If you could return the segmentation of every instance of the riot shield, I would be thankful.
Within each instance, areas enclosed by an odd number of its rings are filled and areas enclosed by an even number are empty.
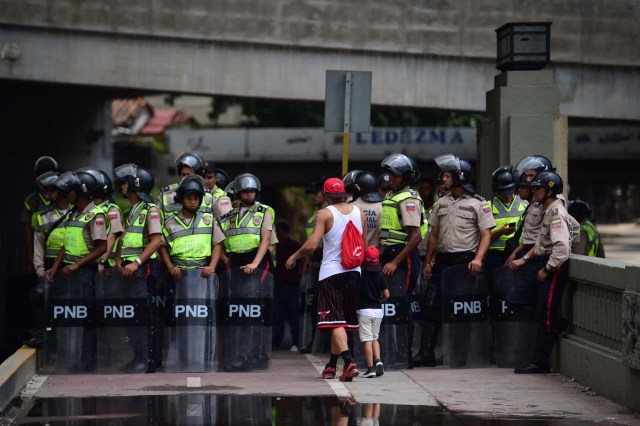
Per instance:
[[[44,361],[42,368],[44,372],[56,374],[81,373],[92,372],[95,368],[95,358],[96,352],[94,315],[95,305],[95,268],[80,268],[65,278],[61,271],[57,273],[52,283],[47,287],[46,298],[46,318],[45,333],[43,337]]]
[[[151,308],[150,359],[154,359],[154,367],[162,367],[164,356],[164,341],[166,325],[171,315],[171,308],[169,305],[169,294],[174,294],[174,286],[175,282],[162,262],[159,262],[157,269],[157,278],[150,288],[148,288]]]
[[[218,290],[218,281],[217,274],[205,279],[201,277],[202,270],[196,268],[182,270],[182,277],[176,280],[169,294],[168,303],[170,313],[165,331],[164,346],[164,370],[168,372],[203,372],[213,370],[217,346],[216,305]]]
[[[124,278],[116,268],[107,268],[102,274],[98,274],[96,285],[97,360],[97,373],[146,373],[149,365],[149,306],[147,296],[147,285],[146,268],[138,268],[131,278]]]
[[[221,278],[220,286],[219,321],[220,346],[219,355],[219,369],[223,371],[250,371],[256,369],[267,369],[270,364],[271,353],[273,284],[273,274],[265,269],[256,269],[252,275],[245,275],[240,268],[234,268],[225,272]]]
[[[303,309],[303,323],[301,329],[301,335],[299,341],[301,350],[302,349],[312,348],[317,324],[317,304],[318,288],[319,284],[318,280],[319,274],[319,265],[313,263],[309,265],[309,270],[304,274],[303,279],[305,291],[305,295]]]
[[[391,277],[387,278],[387,286],[391,297],[382,304],[384,317],[382,321],[378,340],[380,347],[380,355],[386,369],[395,370],[407,368],[409,359],[408,332],[408,323],[410,312],[410,307],[406,287],[407,272],[399,268]],[[353,348],[354,356],[358,361],[359,365],[365,365],[363,350],[358,335],[354,333],[356,337]]]
[[[488,320],[489,314],[487,304],[487,288],[486,279],[483,272],[474,277],[468,269],[467,263],[444,268],[441,278],[442,308],[442,334],[444,365],[454,368],[467,367],[481,367],[489,365],[490,345],[491,334]]]
[[[493,292],[491,296],[491,317],[494,334],[494,353],[497,366],[510,368],[525,365],[532,359],[536,339],[537,327],[533,317],[527,317],[521,314],[515,313],[507,306],[506,299],[513,286],[515,275],[509,268],[503,266],[495,269],[493,277]],[[537,273],[537,268],[533,265],[523,265],[518,269],[517,274]]]

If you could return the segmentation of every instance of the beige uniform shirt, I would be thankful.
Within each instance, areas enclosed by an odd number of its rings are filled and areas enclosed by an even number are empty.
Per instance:
[[[217,219],[218,219],[229,212],[233,209],[232,202],[229,196],[223,195],[214,200],[212,207],[212,212]],[[212,195],[218,190],[217,184],[211,191]]]
[[[181,211],[167,219],[164,226],[169,232],[171,234],[178,232],[185,229],[183,225],[174,219],[177,217],[185,224],[191,225],[191,221],[195,219],[195,216],[190,219],[186,219],[182,211]],[[220,227],[219,223],[217,219],[213,218],[212,235],[212,241],[213,245],[223,242],[226,238],[223,232]],[[168,244],[163,233],[162,238],[163,245],[168,246]],[[207,214],[213,215],[209,213],[203,213]]]
[[[109,234],[114,234],[118,235],[124,232],[121,215],[121,211],[117,206],[113,205],[114,206],[109,207],[107,211],[107,215],[110,225]],[[103,206],[106,208],[108,205]]]
[[[574,240],[579,239],[579,223],[568,214],[562,200],[556,200],[544,210],[539,234],[535,244],[535,254],[539,256],[549,255],[550,257],[546,267],[553,270],[558,269],[568,259],[571,252],[571,245]]]
[[[525,245],[531,245],[536,243],[541,226],[544,210],[541,204],[537,202],[532,202],[529,206],[525,218],[522,234],[521,243]],[[562,195],[558,195],[557,198],[566,208],[566,200]]]
[[[449,192],[435,203],[429,219],[429,227],[438,228],[438,241],[436,249],[438,253],[451,253],[468,251],[477,252],[480,240],[480,230],[490,229],[496,226],[493,215],[487,201],[478,196],[467,193],[456,199]]]
[[[382,210],[382,202],[370,202],[364,201],[361,197],[350,203],[360,208],[364,213],[367,225],[367,246],[371,245],[377,247],[379,242],[380,228],[380,221]]]

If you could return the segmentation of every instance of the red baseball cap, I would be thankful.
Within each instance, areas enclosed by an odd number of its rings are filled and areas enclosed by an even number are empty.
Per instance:
[[[324,183],[324,192],[327,197],[332,197],[337,198],[342,197],[346,197],[347,195],[345,191],[344,182],[339,178],[328,178]]]
[[[380,261],[379,256],[379,250],[374,246],[369,245],[365,250],[364,257],[362,268],[368,271],[380,271],[381,269]]]

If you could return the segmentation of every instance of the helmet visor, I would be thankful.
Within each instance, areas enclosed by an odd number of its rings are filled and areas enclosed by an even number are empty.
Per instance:
[[[201,159],[197,155],[190,153],[184,153],[177,157],[175,161],[175,165],[178,169],[182,166],[186,166],[191,168],[195,170],[199,169],[203,167],[203,163]]]
[[[445,154],[435,158],[434,160],[439,168],[442,170],[453,171],[461,171],[461,166],[460,159],[456,155],[450,154]]]
[[[235,187],[236,193],[247,190],[251,190],[260,191],[260,184],[254,176],[250,175],[241,175],[235,179]]]
[[[59,176],[59,174],[55,172],[47,172],[42,174],[36,178],[36,184],[39,188],[44,189],[48,189],[52,190],[57,188],[55,184]]]
[[[55,185],[61,192],[68,192],[74,188],[79,187],[81,183],[77,177],[73,172],[68,171],[57,177],[59,178],[55,181]]]
[[[126,180],[127,176],[136,177],[136,172],[137,166],[132,163],[128,163],[119,166],[114,169],[114,172],[118,180],[122,181]]]
[[[537,158],[532,156],[527,156],[518,161],[513,169],[514,176],[518,179],[520,175],[528,170],[534,170],[541,171],[546,169],[544,163]]]
[[[381,166],[382,168],[390,171],[395,174],[399,176],[403,176],[403,171],[411,170],[412,166],[411,161],[403,154],[392,154],[387,157],[382,161]]]

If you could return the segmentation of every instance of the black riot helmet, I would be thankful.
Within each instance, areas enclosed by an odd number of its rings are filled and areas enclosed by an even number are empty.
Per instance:
[[[206,171],[204,167],[205,164],[201,158],[201,157],[193,153],[186,152],[181,154],[175,159],[174,164],[176,168],[178,174],[180,174],[181,169],[186,166],[193,169],[197,175],[204,177]]]
[[[568,209],[568,213],[579,221],[585,220],[590,220],[592,216],[592,211],[588,203],[580,200],[576,200],[569,203]]]
[[[54,171],[48,171],[36,177],[36,184],[37,188],[41,191],[46,190],[57,190],[56,182],[60,174]]]
[[[492,175],[492,189],[495,194],[502,195],[507,195],[511,194],[515,192],[516,183],[514,174],[513,174],[511,166],[502,166],[495,170]]]
[[[205,190],[205,184],[204,180],[201,176],[197,175],[188,175],[183,178],[180,183],[176,192],[176,196],[175,198],[178,203],[183,203],[184,196],[191,193],[197,193],[200,199],[204,198]]]
[[[254,175],[249,173],[245,173],[238,176],[234,179],[234,191],[236,195],[243,191],[250,191],[261,192],[261,185],[259,179]]]
[[[52,171],[58,171],[58,164],[56,160],[52,157],[48,156],[41,156],[35,161],[34,168],[34,174],[36,177],[44,173]]]
[[[378,183],[377,178],[372,172],[364,171],[359,173],[356,177],[356,181],[355,183],[358,189],[358,196],[367,202],[380,202],[383,198],[378,191]],[[354,199],[356,199],[356,195],[354,192]]]
[[[453,186],[460,186],[469,192],[473,193],[477,192],[473,184],[474,170],[468,161],[459,159],[456,155],[450,154],[446,154],[437,157],[434,159],[439,168],[443,171],[446,171],[451,173],[453,180]]]
[[[224,189],[229,183],[229,176],[227,172],[219,168],[216,168],[216,172],[217,180],[216,187]]]
[[[77,188],[77,194],[86,198],[91,199],[93,198],[93,194],[100,188],[99,182],[89,173],[84,171],[76,171],[75,174],[80,184]]]
[[[236,194],[235,187],[235,182],[233,179],[232,181],[228,183],[228,184],[224,189],[224,190],[227,195],[228,196],[233,199]]]
[[[97,182],[97,186],[90,194],[92,198],[104,199],[113,193],[113,184],[109,176],[103,171],[95,168],[89,167],[84,167],[77,170],[76,173],[81,172],[90,174]]]
[[[379,173],[377,180],[379,190],[380,189],[384,191],[386,191],[390,189],[389,180],[389,172],[384,172],[380,174]]]
[[[120,183],[127,182],[127,193],[133,192],[137,194],[140,198],[146,202],[154,202],[150,194],[155,183],[154,177],[150,171],[134,164],[135,163],[126,163],[115,168],[114,173]]]
[[[345,191],[346,192],[354,195],[354,199],[357,198],[357,194],[360,192],[357,186],[356,182],[357,176],[363,171],[359,170],[352,170],[345,175],[342,180],[343,180]]]
[[[551,160],[547,157],[543,155],[538,154],[532,155],[547,167],[547,169],[545,170],[555,172],[556,170],[557,169],[553,167]]]
[[[563,182],[561,178],[557,173],[548,171],[543,171],[545,172],[538,173],[534,179],[529,183],[529,187],[533,190],[541,187],[552,192],[553,194],[557,195],[562,194],[563,190]]]
[[[67,171],[59,176],[55,181],[55,185],[58,190],[60,194],[68,194],[73,190],[75,190],[79,188],[81,184],[77,176],[73,172]]]
[[[417,168],[417,165],[415,161],[404,154],[397,153],[395,154],[391,154],[382,161],[381,166],[384,170],[392,173],[398,176],[402,176],[406,180],[411,183],[418,179],[420,174]]]

